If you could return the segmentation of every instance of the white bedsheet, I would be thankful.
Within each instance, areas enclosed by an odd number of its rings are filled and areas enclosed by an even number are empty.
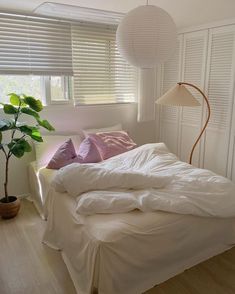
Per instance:
[[[28,172],[29,170],[29,172],[30,194],[31,198],[35,205],[39,213],[44,220],[46,218],[44,209],[45,203],[51,184],[52,180],[54,177],[57,171],[55,170],[48,169],[44,168],[39,168],[38,170],[36,162],[30,162]]]
[[[46,231],[44,237],[44,242],[54,248],[60,249],[77,291],[80,294],[90,294],[93,286],[97,287],[100,294],[139,294],[202,261],[220,253],[231,247],[235,244],[235,218],[207,218],[163,212],[149,212],[145,213],[138,211],[120,214],[98,214],[90,216],[81,216],[76,213],[76,199],[65,193],[59,193],[51,189],[47,201],[47,206],[49,213]]]
[[[130,151],[97,164],[88,164],[83,165],[74,163],[61,169],[56,175],[52,184],[57,192],[65,192],[78,199],[78,203],[77,210],[79,214],[90,215],[97,213],[117,213],[130,211],[136,208],[144,212],[155,211],[159,210],[183,214],[190,214],[200,216],[229,217],[235,217],[235,184],[229,180],[210,171],[193,167],[192,165],[179,161],[175,155],[169,152],[164,144],[147,144]],[[102,196],[98,196],[98,190],[103,190]]]

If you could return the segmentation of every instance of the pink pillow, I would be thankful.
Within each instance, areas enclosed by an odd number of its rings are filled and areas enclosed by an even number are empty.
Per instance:
[[[77,157],[74,161],[74,162],[85,163],[93,163],[100,162],[102,159],[98,149],[93,141],[88,137],[87,136],[82,142],[79,148],[78,155],[77,153]]]
[[[50,161],[47,166],[48,169],[59,169],[69,164],[73,163],[75,158],[76,158],[76,154],[75,149],[73,143],[71,139],[69,139],[62,145],[59,148],[54,155]]]
[[[96,145],[103,160],[111,157],[125,152],[135,148],[136,147],[137,147],[136,143],[133,141],[125,131],[115,131],[113,132],[105,132],[101,133],[91,134],[87,137],[91,139],[91,141]]]

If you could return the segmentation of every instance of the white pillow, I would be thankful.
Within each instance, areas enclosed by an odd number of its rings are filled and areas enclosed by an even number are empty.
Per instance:
[[[89,129],[83,130],[83,132],[86,138],[89,134],[95,133],[104,132],[120,131],[124,130],[122,129],[122,125],[121,124],[118,124],[108,127],[96,129]]]
[[[81,139],[79,135],[70,135],[72,136],[66,135],[43,135],[43,142],[34,142],[36,155],[37,168],[40,168],[46,166],[53,156],[59,147],[66,141],[71,138],[74,145],[76,151],[78,150],[81,143]]]

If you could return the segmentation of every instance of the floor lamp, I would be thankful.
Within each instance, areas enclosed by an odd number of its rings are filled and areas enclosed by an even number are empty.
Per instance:
[[[196,106],[200,106],[200,104],[192,94],[187,89],[184,85],[191,87],[195,89],[202,95],[204,100],[205,100],[208,112],[207,113],[207,118],[203,127],[193,146],[191,151],[189,160],[189,164],[192,164],[192,159],[195,148],[200,140],[208,124],[210,118],[211,112],[209,101],[205,94],[196,86],[193,84],[184,82],[180,82],[172,88],[156,101],[157,104],[165,105],[178,106],[188,106],[192,107]]]

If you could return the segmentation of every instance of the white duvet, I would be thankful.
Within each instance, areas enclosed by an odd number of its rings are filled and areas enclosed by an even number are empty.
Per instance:
[[[97,164],[72,164],[60,170],[55,177],[52,184],[56,191],[61,193],[66,192],[73,197],[77,197],[77,213],[85,215],[90,215],[98,213],[116,213],[127,212],[136,209],[146,212],[155,211],[159,210],[184,214],[189,214],[201,216],[226,217],[235,217],[235,185],[229,180],[210,171],[193,167],[192,165],[179,161],[175,155],[169,152],[163,143],[156,144],[147,144]]]

